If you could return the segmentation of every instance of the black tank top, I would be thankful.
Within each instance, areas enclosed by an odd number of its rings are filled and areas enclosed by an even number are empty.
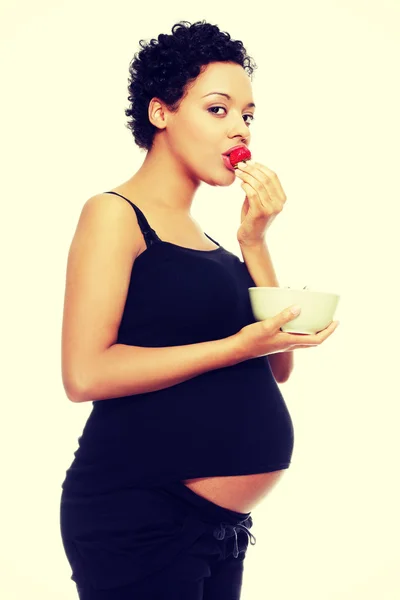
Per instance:
[[[290,465],[294,442],[293,426],[288,410],[271,370],[267,355],[233,365],[206,372],[183,382],[157,391],[95,401],[79,440],[79,444],[62,486],[65,491],[83,495],[145,485],[152,486],[191,478],[253,474],[284,469]],[[248,289],[255,285],[244,262],[209,237],[218,247],[212,250],[197,250],[162,241],[150,226],[141,210],[126,198],[120,196],[131,203],[148,248],[134,260],[124,309],[116,343],[146,347],[163,347],[192,344],[221,339],[233,335],[245,326],[256,321],[252,312]]]

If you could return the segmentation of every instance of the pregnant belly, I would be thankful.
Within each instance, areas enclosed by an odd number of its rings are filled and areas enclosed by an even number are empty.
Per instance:
[[[250,512],[269,492],[274,486],[283,474],[285,470],[279,470],[272,472],[237,476],[226,476],[199,478],[183,480],[182,482],[194,492],[210,501],[223,507],[238,512]]]

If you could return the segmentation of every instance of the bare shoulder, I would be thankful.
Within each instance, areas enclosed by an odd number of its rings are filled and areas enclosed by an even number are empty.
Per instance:
[[[102,215],[105,220],[108,221],[114,232],[117,227],[122,240],[125,241],[127,251],[136,258],[143,249],[143,235],[141,231],[135,211],[131,204],[124,199],[117,195],[106,193],[99,193],[88,199],[83,206],[81,216],[83,220],[87,214],[92,216],[95,214]]]

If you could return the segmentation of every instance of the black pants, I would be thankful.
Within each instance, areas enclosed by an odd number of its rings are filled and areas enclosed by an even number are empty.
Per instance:
[[[202,497],[180,482],[175,482],[162,487],[146,489],[134,489],[95,498],[72,497],[61,494],[61,531],[64,548],[72,570],[80,600],[240,600],[245,557],[249,542],[254,545],[256,539],[249,531],[253,523],[250,513],[241,513],[224,508]]]

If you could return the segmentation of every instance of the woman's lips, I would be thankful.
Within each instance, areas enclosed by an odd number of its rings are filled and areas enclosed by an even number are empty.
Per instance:
[[[223,161],[225,165],[229,170],[234,171],[235,171],[234,167],[231,165],[229,157],[230,156],[222,155]]]

